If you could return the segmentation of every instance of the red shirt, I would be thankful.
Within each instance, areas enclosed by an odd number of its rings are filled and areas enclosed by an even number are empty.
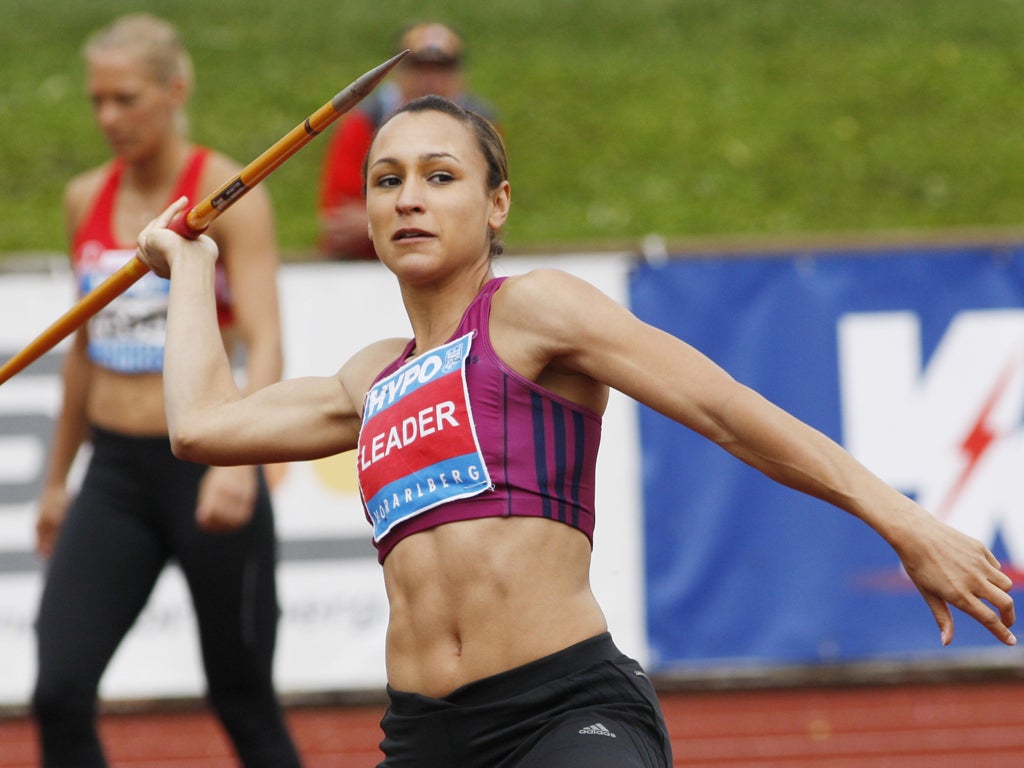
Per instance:
[[[370,146],[375,128],[369,115],[364,110],[356,110],[344,116],[336,129],[330,137],[322,170],[318,210],[322,216],[330,210],[346,203],[364,201],[362,170],[363,163]],[[376,258],[372,243],[367,239],[363,251],[357,255],[367,258]]]
[[[360,109],[343,117],[337,128],[330,137],[323,165],[318,210],[322,213],[350,201],[363,199],[362,165],[371,143],[374,128],[368,115]]]

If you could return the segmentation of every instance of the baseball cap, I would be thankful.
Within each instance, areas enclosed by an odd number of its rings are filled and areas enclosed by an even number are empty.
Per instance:
[[[409,53],[404,61],[412,64],[424,63],[455,65],[460,61],[462,53],[462,40],[453,30],[441,23],[429,22],[415,25],[407,30],[402,36],[399,43],[399,50],[409,49]]]

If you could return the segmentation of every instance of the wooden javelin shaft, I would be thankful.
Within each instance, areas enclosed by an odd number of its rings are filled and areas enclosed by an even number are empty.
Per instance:
[[[355,80],[240,171],[238,175],[213,193],[173,219],[168,228],[189,239],[196,239],[222,213],[338,118],[357,104],[370,93],[409,51],[403,51]],[[150,270],[137,256],[133,256],[128,262],[83,297],[30,343],[0,367],[0,384],[4,383],[42,356],[131,286]]]
[[[244,168],[239,174],[208,197],[174,219],[168,227],[183,236],[193,239],[203,232],[215,218],[343,114],[348,111],[370,93],[388,73],[409,51],[403,51],[377,67],[367,72],[323,105]]]

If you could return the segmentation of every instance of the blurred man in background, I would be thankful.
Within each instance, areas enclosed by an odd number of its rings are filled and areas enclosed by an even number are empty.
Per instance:
[[[343,118],[330,138],[321,175],[318,209],[320,226],[319,251],[326,259],[343,260],[377,259],[368,233],[362,174],[362,166],[374,132],[384,120],[407,102],[428,94],[442,95],[494,121],[491,107],[466,91],[463,63],[463,44],[459,35],[450,27],[436,22],[422,22],[406,28],[397,41],[396,52],[408,49],[409,53],[394,71],[393,75],[354,110]]]

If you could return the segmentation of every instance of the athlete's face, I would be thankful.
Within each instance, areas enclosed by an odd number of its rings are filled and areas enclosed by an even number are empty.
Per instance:
[[[145,159],[176,126],[177,111],[183,103],[185,87],[181,82],[163,83],[156,78],[139,55],[130,51],[110,50],[91,53],[88,62],[87,89],[96,121],[113,152],[129,162]]]
[[[382,127],[370,149],[367,166],[367,205],[370,235],[381,261],[400,277],[411,280],[432,279],[439,272],[489,261],[491,230],[499,231],[508,213],[509,189],[506,181],[496,190],[488,190],[486,162],[471,128],[449,115],[435,111],[401,113]]]

